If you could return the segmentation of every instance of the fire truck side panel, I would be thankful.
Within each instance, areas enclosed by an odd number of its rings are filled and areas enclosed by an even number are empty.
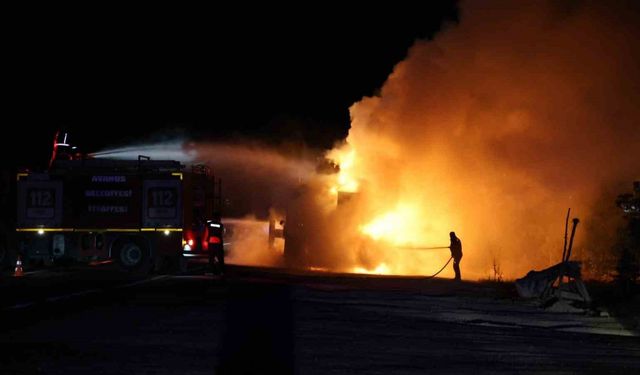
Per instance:
[[[114,256],[117,242],[126,239],[133,239],[144,244],[152,258],[156,256],[164,257],[177,256],[181,247],[182,233],[178,231],[171,231],[166,233],[162,231],[144,232],[115,232],[97,231],[87,232],[78,231],[74,232],[46,232],[42,234],[35,232],[25,232],[20,235],[24,254],[30,259],[38,259],[45,260],[66,257],[83,262],[108,259]]]
[[[102,170],[93,171],[84,169],[80,172],[60,173],[24,174],[18,181],[17,223],[16,228],[19,240],[19,250],[26,259],[49,261],[64,257],[80,261],[102,260],[110,258],[117,258],[125,251],[131,252],[131,244],[135,244],[142,252],[146,264],[163,257],[178,257],[182,252],[183,198],[182,173],[174,170],[157,173],[137,173]]]
[[[116,174],[99,173],[64,176],[66,190],[64,198],[63,226],[73,228],[139,228],[141,212],[141,177],[136,175]]]
[[[62,181],[45,179],[47,175],[37,177],[44,178],[31,181],[18,181],[17,194],[18,194],[17,209],[17,227],[60,227],[62,223],[62,214],[63,188]]]
[[[181,180],[145,180],[143,183],[142,218],[142,226],[146,228],[154,228],[167,227],[180,228],[182,224],[182,189]]]

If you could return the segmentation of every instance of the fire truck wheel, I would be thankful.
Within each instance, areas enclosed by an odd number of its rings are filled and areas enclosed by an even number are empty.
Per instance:
[[[127,239],[120,242],[115,249],[115,259],[121,267],[127,270],[139,270],[149,263],[149,252],[146,246],[141,241],[137,241],[134,239]]]

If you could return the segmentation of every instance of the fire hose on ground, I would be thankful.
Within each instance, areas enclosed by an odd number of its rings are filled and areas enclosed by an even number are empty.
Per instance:
[[[396,247],[401,249],[422,250],[429,250],[446,249],[450,249],[450,247],[448,246],[434,247],[413,247],[399,246],[401,247]],[[453,258],[451,256],[441,269],[434,274],[426,277],[428,279],[436,277],[439,274],[444,270]]]
[[[428,279],[433,278],[443,271],[453,258],[454,257],[450,257],[448,261],[445,264],[439,271],[434,274],[430,276],[426,277]]]

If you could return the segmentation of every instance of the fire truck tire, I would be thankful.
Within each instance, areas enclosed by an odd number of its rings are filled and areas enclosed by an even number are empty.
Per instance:
[[[285,267],[290,268],[304,268],[304,260],[301,255],[304,251],[303,245],[300,240],[292,238],[285,240],[284,259]]]
[[[120,267],[128,271],[149,271],[152,265],[150,253],[149,249],[144,242],[145,241],[135,238],[125,238],[118,241],[114,246],[113,257]]]

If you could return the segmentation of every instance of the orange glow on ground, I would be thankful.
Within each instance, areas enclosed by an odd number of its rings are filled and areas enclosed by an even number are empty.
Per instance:
[[[386,264],[382,263],[374,269],[373,270],[369,270],[365,268],[359,267],[357,267],[353,268],[352,273],[363,274],[367,274],[386,275],[391,274],[391,270],[389,268]]]
[[[330,269],[325,267],[317,267],[311,266],[313,267],[309,267],[310,272],[311,271],[320,272],[326,272],[330,271]]]

